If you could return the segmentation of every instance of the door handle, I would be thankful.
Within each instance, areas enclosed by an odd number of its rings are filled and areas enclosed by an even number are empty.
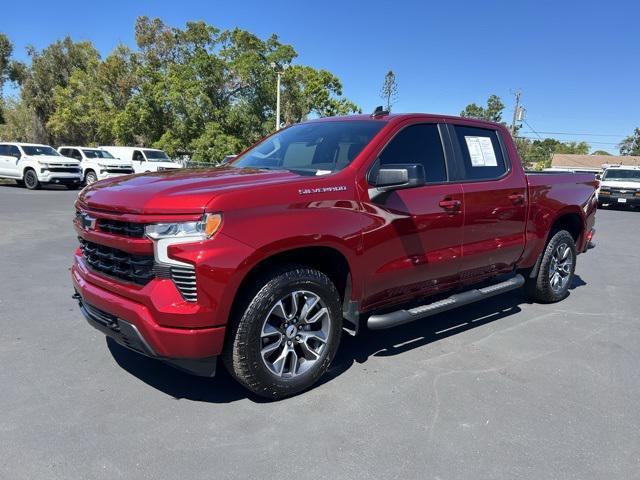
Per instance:
[[[444,199],[439,202],[439,206],[445,210],[446,210],[450,212],[456,212],[460,210],[462,203],[460,200]]]
[[[508,196],[509,200],[514,204],[517,205],[524,203],[525,198],[524,194],[512,194]]]

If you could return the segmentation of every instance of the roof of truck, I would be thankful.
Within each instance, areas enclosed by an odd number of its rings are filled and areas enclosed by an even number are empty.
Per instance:
[[[493,128],[498,127],[504,128],[503,124],[490,121],[473,118],[448,115],[431,113],[383,113],[378,115],[370,114],[362,114],[343,116],[327,117],[309,120],[301,123],[314,122],[337,121],[351,121],[376,120],[387,123],[394,122],[399,122],[406,119],[421,119],[440,122],[445,121],[467,122],[471,124],[482,125]]]

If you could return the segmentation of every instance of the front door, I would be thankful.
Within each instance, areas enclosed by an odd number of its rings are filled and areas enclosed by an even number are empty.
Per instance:
[[[396,303],[445,290],[454,286],[458,280],[461,253],[463,218],[462,209],[463,191],[459,184],[449,183],[440,129],[437,124],[412,124],[401,129],[378,156],[373,171],[377,166],[412,163],[423,164],[428,185],[383,193],[370,189],[369,198],[363,205],[371,220],[370,226],[363,232],[363,262],[365,274],[365,289],[362,308],[371,308],[390,303]]]

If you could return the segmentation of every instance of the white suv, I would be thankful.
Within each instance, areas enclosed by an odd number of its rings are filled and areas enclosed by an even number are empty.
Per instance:
[[[56,150],[47,145],[20,143],[0,143],[0,178],[14,179],[19,185],[23,185],[32,190],[38,189],[43,184],[55,184],[64,185],[69,189],[78,189],[82,183],[82,170],[78,161],[61,156]]]
[[[141,173],[162,171],[181,168],[181,165],[172,161],[164,151],[157,149],[133,147],[107,146],[101,146],[100,148],[107,151],[117,158],[124,160],[132,161],[135,173]]]
[[[62,155],[80,161],[84,182],[88,185],[100,180],[134,173],[133,163],[129,161],[117,159],[111,155],[108,151],[98,148],[74,146],[60,146],[57,151]]]

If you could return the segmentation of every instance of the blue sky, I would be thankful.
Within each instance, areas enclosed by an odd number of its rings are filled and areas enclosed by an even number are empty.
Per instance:
[[[481,103],[494,92],[508,105],[504,116],[510,119],[513,106],[512,91],[521,89],[528,122],[537,132],[566,132],[572,135],[545,135],[567,140],[588,140],[593,148],[618,152],[615,144],[640,124],[640,2],[632,0],[588,1],[462,1],[453,2],[356,0],[288,1],[283,0],[222,2],[218,1],[57,1],[32,0],[24,2],[6,0],[1,8],[0,29],[14,42],[16,58],[26,59],[25,48],[28,43],[40,48],[68,34],[77,40],[91,40],[104,55],[121,42],[133,46],[133,24],[138,15],[157,16],[171,26],[182,26],[188,20],[203,20],[220,28],[242,27],[264,37],[276,32],[283,42],[292,44],[299,53],[298,62],[332,71],[342,79],[345,94],[367,111],[382,103],[379,93],[385,71],[393,68],[399,83],[399,99],[393,110],[457,114],[469,102]],[[610,136],[583,136],[576,133]],[[526,124],[522,131],[532,132]]]

